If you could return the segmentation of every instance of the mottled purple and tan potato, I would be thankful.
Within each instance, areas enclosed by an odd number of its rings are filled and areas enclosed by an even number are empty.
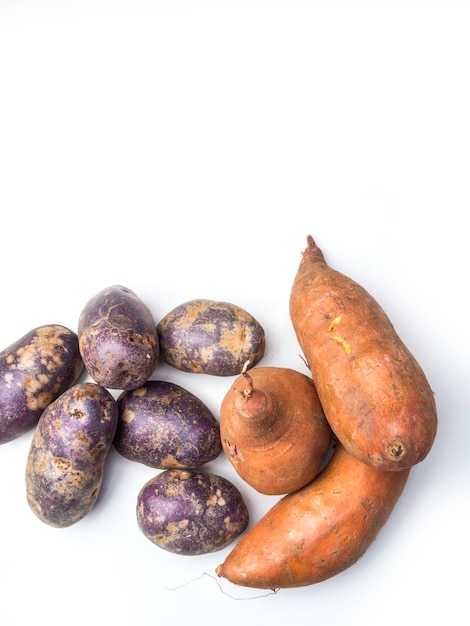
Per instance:
[[[265,354],[265,332],[260,323],[248,312],[236,305],[226,302],[221,302],[205,299],[195,299],[179,305],[167,314],[157,325],[157,329],[160,345],[160,356],[168,364],[182,371],[220,376],[239,375],[247,361],[250,368],[257,364]]]
[[[210,410],[198,397],[179,385],[165,381],[147,381],[144,385],[135,390],[124,392],[118,397],[119,418],[114,443],[115,449],[126,458],[159,469],[182,468],[196,468],[216,458],[221,452],[220,428],[218,422]]]
[[[213,552],[223,549],[245,530],[249,521],[248,509],[239,490],[226,478],[210,473],[193,470],[165,470],[150,480],[143,486],[138,495],[136,511],[138,525],[143,534],[155,545],[170,552],[183,555],[199,555]]]
[[[77,334],[62,325],[52,324],[34,328],[0,353],[0,443],[6,443],[15,439],[34,427],[37,423],[44,409],[77,381],[84,368],[84,364],[80,355]]]
[[[149,379],[158,361],[159,353],[159,345],[155,322],[149,308],[132,290],[120,285],[112,285],[102,290],[88,301],[80,314],[78,327],[79,347],[86,369],[95,382],[109,389],[131,390],[140,386]]]
[[[31,443],[26,466],[26,490],[28,505],[40,520],[53,527],[64,528],[76,523],[85,517],[95,505],[102,485],[105,463],[111,447],[117,424],[118,414],[117,402],[107,389],[92,382],[85,382],[74,385],[46,408],[40,418]]]

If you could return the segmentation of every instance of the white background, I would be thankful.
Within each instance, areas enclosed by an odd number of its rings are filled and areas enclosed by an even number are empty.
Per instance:
[[[425,370],[437,397],[440,430],[430,455],[416,467],[392,516],[364,557],[347,571],[319,585],[272,593],[236,587],[214,577],[214,570],[230,549],[199,557],[175,556],[152,545],[135,526],[135,503],[138,490],[155,472],[111,453],[99,502],[87,518],[67,529],[49,528],[34,516],[25,502],[24,467],[32,432],[0,448],[0,621],[3,626],[61,624],[228,624],[405,626],[443,620],[455,626],[466,623],[468,598],[469,520],[469,460],[468,211],[470,207],[470,2],[208,1],[42,1],[0,0],[0,75],[1,349],[42,323],[61,323],[75,330],[81,308],[90,297],[109,284],[120,283],[132,288],[150,306],[156,321],[179,303],[198,297],[231,301],[247,309],[265,328],[269,346],[262,364],[304,368],[288,315],[289,291],[309,232],[317,239],[329,263],[362,283],[378,299]],[[159,364],[153,377],[176,381],[198,395],[215,413],[232,380],[181,373]],[[244,494],[253,523],[277,498],[257,495],[233,475],[224,457],[205,467],[232,479]]]

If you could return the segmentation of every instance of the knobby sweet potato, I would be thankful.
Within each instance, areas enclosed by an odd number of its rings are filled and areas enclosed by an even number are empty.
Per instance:
[[[359,461],[338,444],[331,459],[325,469],[309,484],[297,492],[286,495],[273,506],[239,541],[216,571],[218,575],[238,585],[255,588],[274,589],[300,587],[324,581],[352,566],[367,550],[389,517],[404,488],[411,469],[391,472],[376,469]]]
[[[387,315],[375,299],[357,282],[328,266],[321,251],[310,235],[293,283],[290,298],[290,315],[297,338],[312,374],[319,397],[332,430],[350,454],[375,467],[386,470],[400,470],[414,465],[425,458],[433,445],[437,429],[437,413],[434,395],[422,368],[398,335]]]
[[[293,369],[270,366],[252,368],[249,373],[245,371],[237,378],[223,399],[220,410],[220,426],[222,445],[227,457],[240,476],[257,491],[269,495],[290,493],[304,486],[317,475],[330,444],[331,432],[311,378]]]

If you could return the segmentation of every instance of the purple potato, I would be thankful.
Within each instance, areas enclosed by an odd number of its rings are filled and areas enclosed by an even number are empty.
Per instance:
[[[77,334],[62,325],[52,324],[38,327],[33,329],[0,353],[0,443],[6,443],[15,439],[36,426],[44,409],[77,381],[84,369],[84,365],[79,350]]]
[[[132,390],[140,386],[149,379],[158,361],[159,355],[159,343],[155,324],[151,312],[144,302],[131,290],[121,285],[114,285],[104,289],[88,301],[80,314],[78,327],[79,347],[87,371],[96,383],[110,389]]]
[[[114,443],[116,450],[124,457],[157,469],[182,468],[195,468],[216,458],[221,452],[220,428],[218,422],[209,409],[200,399],[179,385],[164,381],[147,381],[144,385],[135,390],[124,392],[118,397],[119,418]]]
[[[96,503],[103,481],[105,462],[111,447],[117,424],[118,414],[117,402],[107,389],[92,382],[85,382],[76,384],[47,407],[40,418],[31,443],[26,466],[26,491],[28,504],[37,517],[46,524],[60,528],[67,527],[79,521],[87,515]]]
[[[239,375],[248,361],[250,368],[257,364],[265,354],[265,333],[261,324],[247,312],[238,306],[227,302],[221,302],[205,299],[195,299],[179,305],[167,314],[157,325],[157,329],[160,345],[160,356],[168,364],[182,371],[220,376]]]
[[[143,534],[155,545],[170,552],[183,555],[199,555],[214,552],[225,548],[246,529],[249,521],[248,509],[239,490],[224,477],[195,470],[165,470],[144,484],[138,495],[136,511],[138,525]]]

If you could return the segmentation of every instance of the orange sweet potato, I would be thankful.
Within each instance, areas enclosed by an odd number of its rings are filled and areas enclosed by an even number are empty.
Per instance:
[[[389,472],[376,469],[359,461],[338,444],[329,463],[312,482],[300,490],[283,497],[242,537],[223,562],[216,569],[216,574],[235,584],[247,587],[273,589],[300,587],[324,581],[352,566],[367,550],[389,517],[404,488],[410,472],[410,468],[400,471]]]
[[[223,399],[220,410],[220,433],[224,452],[240,476],[258,492],[270,495],[291,493],[309,483],[318,473],[329,447],[332,434],[311,378],[293,369],[277,367],[254,367],[248,373],[244,371],[235,381]]]
[[[400,470],[414,465],[425,458],[433,445],[437,429],[437,414],[434,396],[423,370],[398,335],[387,315],[375,299],[361,286],[350,278],[328,266],[320,249],[310,235],[292,286],[290,298],[290,316],[299,343],[309,367],[326,416],[335,434],[350,454],[377,468],[387,470]]]

